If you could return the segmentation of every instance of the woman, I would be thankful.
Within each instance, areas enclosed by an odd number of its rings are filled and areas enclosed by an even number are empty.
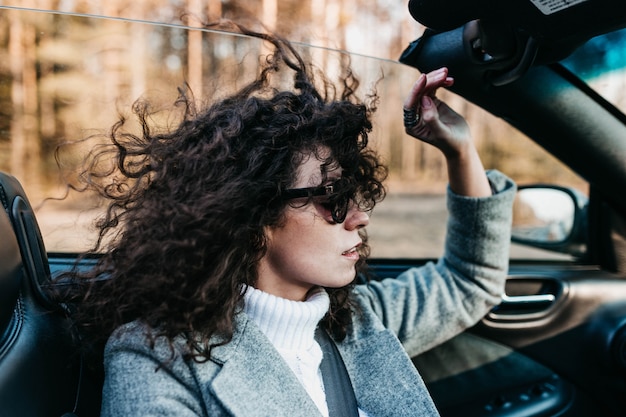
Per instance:
[[[97,346],[108,338],[104,355],[103,416],[282,416],[347,415],[338,407],[334,383],[341,379],[353,416],[434,415],[438,414],[410,357],[437,345],[476,323],[501,298],[507,266],[510,219],[515,185],[499,172],[486,175],[464,120],[434,96],[437,89],[454,83],[444,68],[419,77],[404,104],[405,132],[442,150],[448,164],[450,216],[445,254],[438,262],[407,271],[398,278],[356,285],[356,276],[364,272],[368,248],[365,229],[369,222],[368,211],[385,196],[382,182],[387,172],[368,145],[373,107],[355,97],[357,81],[351,73],[342,80],[340,92],[312,71],[284,39],[243,31],[270,41],[276,49],[257,79],[234,94],[198,113],[184,96],[185,118],[172,133],[152,132],[147,105],[135,106],[144,133],[138,137],[123,130],[124,120],[114,126],[111,136],[115,165],[108,173],[99,171],[112,154],[107,148],[94,154],[82,178],[112,202],[101,224],[101,237],[110,247],[92,270],[74,275],[85,283],[75,319],[86,340]],[[277,71],[293,72],[293,89],[278,89],[271,84]]]

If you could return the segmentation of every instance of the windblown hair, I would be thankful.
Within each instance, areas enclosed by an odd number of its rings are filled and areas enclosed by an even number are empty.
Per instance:
[[[368,145],[372,113],[375,109],[376,93],[371,93],[366,101],[356,97],[359,81],[348,69],[336,87],[318,71],[306,63],[289,42],[277,36],[238,28],[243,34],[261,38],[273,44],[275,51],[267,57],[257,78],[230,96],[210,103],[201,111],[196,111],[189,93],[183,88],[177,102],[183,110],[182,121],[170,131],[164,132],[151,126],[150,107],[145,101],[136,101],[133,110],[142,129],[139,135],[130,132],[123,117],[112,128],[108,143],[92,151],[80,174],[85,187],[97,192],[108,201],[106,213],[99,222],[100,238],[93,252],[101,252],[93,269],[72,271],[70,278],[77,284],[75,320],[87,343],[100,347],[118,326],[134,320],[142,320],[171,342],[178,336],[188,335],[189,356],[198,361],[208,360],[212,347],[230,342],[234,329],[234,317],[241,310],[244,286],[255,286],[258,264],[266,250],[265,227],[280,227],[287,203],[280,195],[292,186],[303,158],[312,152],[322,160],[322,169],[339,165],[355,185],[360,207],[371,208],[385,196],[382,182],[387,172]],[[354,282],[346,287],[329,290],[331,307],[324,323],[337,339],[344,338],[353,313],[350,294]],[[282,71],[293,72],[293,88],[272,87],[273,76]],[[360,249],[362,257],[356,269],[363,272],[369,248],[365,242]],[[324,147],[331,150],[329,157],[318,151]],[[102,166],[111,168],[103,173]]]

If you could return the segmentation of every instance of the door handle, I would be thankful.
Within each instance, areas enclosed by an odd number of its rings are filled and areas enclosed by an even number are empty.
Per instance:
[[[564,290],[563,283],[558,280],[551,278],[524,276],[526,277],[511,277],[507,279],[506,290],[501,299],[501,303],[492,310],[488,317],[495,320],[503,320],[507,321],[514,320],[532,320],[548,314],[560,299]]]
[[[556,300],[556,296],[552,294],[521,295],[511,296],[504,294],[502,297],[501,305],[508,306],[515,306],[519,307],[542,304],[551,304]]]
[[[555,294],[549,293],[542,294],[522,295],[511,296],[504,294],[502,297],[501,303],[492,310],[492,314],[500,316],[507,316],[521,318],[526,315],[544,312],[550,308],[555,302],[557,298]]]

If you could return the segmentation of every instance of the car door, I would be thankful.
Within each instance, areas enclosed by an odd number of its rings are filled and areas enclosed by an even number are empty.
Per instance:
[[[511,259],[504,300],[475,326],[457,337],[413,359],[443,416],[621,416],[625,408],[626,376],[626,281],[623,274],[579,258],[552,260],[549,254],[537,259]],[[587,207],[589,236],[616,235],[619,231],[607,219],[624,220],[608,209],[601,198],[592,196]],[[379,277],[393,276],[417,263],[379,260],[372,263]],[[596,250],[612,253],[614,248],[606,243]],[[605,207],[599,211],[592,207],[596,204]],[[588,239],[584,245],[594,246]]]
[[[512,265],[506,291],[522,294],[510,297],[521,301],[507,302],[491,313],[475,328],[442,346],[415,359],[416,365],[427,381],[436,402],[445,416],[474,416],[487,415],[510,416],[594,415],[613,416],[621,415],[624,408],[624,320],[626,293],[626,284],[617,277],[592,267],[570,267],[542,265]],[[549,302],[538,301],[525,304],[521,299],[538,294],[554,294],[554,300]]]
[[[573,51],[585,48],[569,43],[569,30],[565,31],[562,44],[542,49],[530,41],[527,32],[516,39],[535,53],[530,62],[524,63],[525,55],[507,55],[501,60],[482,49],[487,39],[477,35],[477,20],[437,31],[429,30],[406,50],[401,60],[423,72],[446,64],[457,79],[454,91],[524,133],[585,181],[582,191],[589,197],[580,213],[583,217],[577,239],[581,246],[542,244],[541,239],[521,239],[535,246],[572,255],[571,259],[520,259],[512,256],[504,301],[473,328],[443,345],[414,358],[443,416],[621,416],[626,408],[626,280],[624,274],[624,200],[622,191],[626,185],[626,175],[624,115],[612,88],[602,97],[601,84],[608,84],[598,68],[611,50],[622,51],[624,47],[613,45],[606,39],[622,39],[623,31],[592,39],[588,44],[589,61],[561,62]],[[496,13],[492,16],[503,28],[522,17]],[[610,72],[612,77],[623,79],[623,59],[616,59]],[[590,85],[581,78],[585,64],[589,70]],[[520,164],[532,158],[521,151],[518,155]],[[559,185],[548,172],[545,181]],[[535,56],[547,60],[543,62],[532,61]],[[556,23],[551,35],[558,36]]]

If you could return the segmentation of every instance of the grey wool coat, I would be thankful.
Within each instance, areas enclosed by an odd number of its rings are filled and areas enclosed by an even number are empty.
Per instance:
[[[372,417],[393,416],[438,416],[437,411],[422,380],[409,358],[443,342],[475,324],[500,300],[508,267],[512,201],[515,193],[515,184],[499,172],[491,170],[488,174],[495,192],[492,197],[474,198],[458,196],[448,190],[449,216],[445,251],[440,261],[408,270],[396,278],[357,286],[355,296],[361,312],[356,315],[346,338],[336,344],[352,381],[359,408]],[[137,321],[121,327],[110,337],[105,350],[105,375],[102,416],[175,416],[179,417],[204,416],[270,417],[319,416],[319,411],[295,376],[266,337],[244,312],[236,316],[236,330],[231,343],[214,349],[210,361],[202,363],[184,361],[178,353],[171,362],[159,367],[172,356],[164,340],[158,340],[154,348],[149,347],[145,336],[148,329]]]

